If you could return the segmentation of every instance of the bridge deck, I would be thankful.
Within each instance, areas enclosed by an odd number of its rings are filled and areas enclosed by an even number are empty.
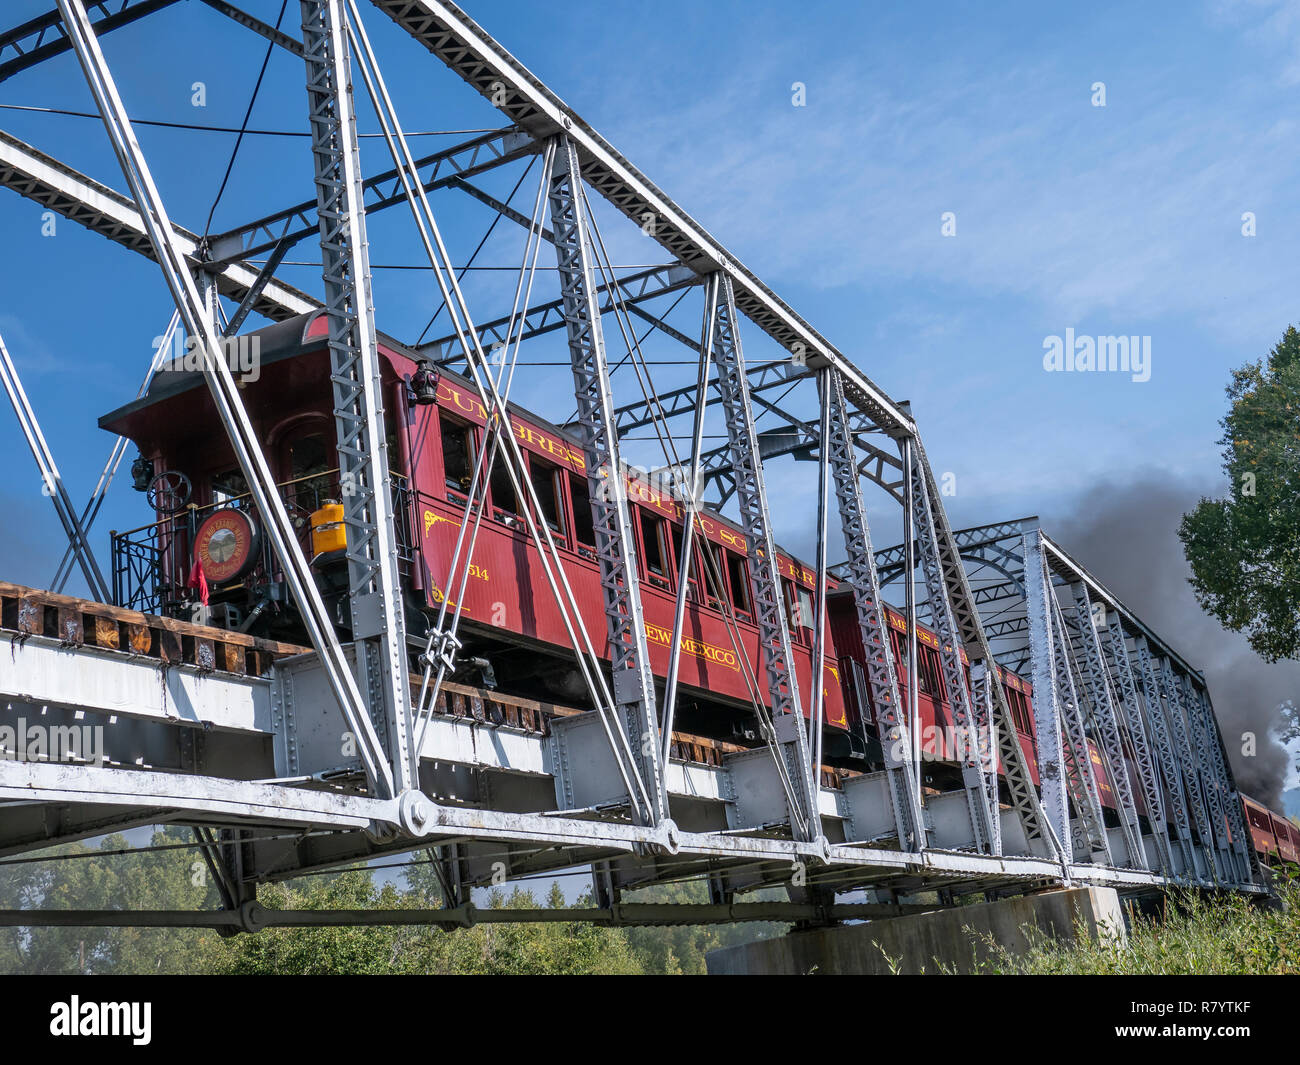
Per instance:
[[[0,658],[0,737],[13,736],[0,763],[0,854],[24,853],[70,840],[162,821],[234,829],[250,879],[268,879],[433,845],[457,847],[459,874],[467,884],[596,862],[607,863],[620,888],[708,872],[732,891],[789,880],[792,862],[840,890],[863,885],[902,891],[943,884],[986,888],[1006,883],[1072,879],[1134,889],[1157,887],[1165,878],[1144,870],[1077,865],[1066,870],[1044,855],[1018,854],[1009,830],[1006,856],[972,854],[961,794],[929,796],[933,846],[920,853],[901,853],[891,832],[887,789],[878,776],[824,767],[819,795],[826,849],[792,840],[768,751],[676,732],[668,772],[673,835],[632,824],[626,804],[588,801],[609,786],[598,778],[610,770],[595,714],[560,705],[445,683],[423,741],[421,785],[432,799],[416,824],[402,803],[365,794],[363,777],[346,755],[346,731],[312,651],[9,584],[0,584],[0,624],[11,646]],[[34,736],[63,737],[63,748],[25,761],[23,745]]]

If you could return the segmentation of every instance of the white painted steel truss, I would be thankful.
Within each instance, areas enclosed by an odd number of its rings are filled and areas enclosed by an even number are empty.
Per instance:
[[[1081,847],[1125,867],[1151,870],[1175,882],[1205,886],[1257,883],[1259,872],[1241,812],[1242,808],[1204,677],[1041,530],[1036,517],[958,531],[955,537],[969,573],[982,586],[981,605],[998,620],[985,626],[999,663],[1032,681],[1042,802],[1054,831],[1078,861]],[[877,553],[877,563],[885,585],[904,579],[904,546]],[[1113,825],[1106,826],[1098,797],[1103,780],[1114,799]]]
[[[373,0],[373,4],[505,114],[506,127],[418,159],[412,158],[354,0],[302,0],[300,40],[221,0],[202,1],[305,62],[316,197],[207,239],[170,222],[97,40],[176,0],[57,0],[59,9],[0,36],[0,80],[70,51],[78,57],[130,186],[125,196],[0,130],[0,184],[160,264],[188,335],[202,338],[209,387],[310,635],[315,653],[282,659],[262,678],[151,662],[26,631],[0,659],[0,724],[28,713],[104,727],[107,747],[97,765],[0,761],[0,854],[15,854],[137,823],[194,824],[243,928],[256,928],[255,882],[433,846],[450,885],[484,883],[503,862],[510,877],[591,864],[609,907],[625,887],[706,875],[720,904],[753,887],[798,881],[817,904],[863,886],[885,901],[928,886],[1007,891],[1075,880],[1149,891],[1171,882],[1252,888],[1257,878],[1205,682],[1028,521],[953,533],[910,411],[880,389],[455,5],[434,0]],[[592,649],[510,431],[490,450],[512,479],[562,611],[597,709],[533,730],[428,710],[408,687],[411,653],[398,577],[366,227],[367,216],[404,202],[411,209],[452,321],[452,333],[418,348],[437,362],[465,366],[489,415],[503,425],[507,407],[484,351],[565,329],[590,484],[609,650]],[[712,489],[717,507],[733,499],[745,529],[763,669],[750,669],[762,744],[711,765],[672,756],[674,690],[684,598],[679,591],[668,695],[663,705],[649,663],[629,505],[620,491],[622,438],[695,412],[690,455],[665,456],[691,509]],[[253,310],[275,321],[325,309],[341,470],[346,479],[351,642],[340,644],[223,360],[208,290],[238,302],[233,329]],[[817,618],[825,617],[828,508],[836,505],[885,768],[825,786],[821,770],[820,689],[800,697],[779,578],[763,461],[817,457],[821,476]],[[466,193],[555,247],[559,295],[477,324],[458,286],[426,195],[447,188]],[[964,746],[956,791],[924,795],[915,697],[904,706],[881,590],[902,581],[909,615],[934,627],[957,724],[981,741]],[[633,316],[696,353],[698,383],[616,405],[603,329],[611,315],[626,338]],[[673,262],[613,276],[587,198],[588,188],[647,231]],[[540,156],[549,228],[473,185],[477,175]],[[1034,677],[1042,789],[1035,788],[994,666],[1013,663]],[[360,70],[395,166],[369,179],[360,173],[352,71]],[[869,484],[902,507],[908,543],[874,553],[863,490]],[[322,252],[321,300],[273,276],[288,249],[316,235]],[[704,297],[703,335],[691,338],[667,322],[660,298],[695,290]],[[1104,826],[1088,739],[1095,739],[1119,800],[1119,825]],[[791,356],[747,366],[739,333],[747,320]],[[728,443],[706,452],[700,428],[706,403],[724,412]],[[1024,601],[1021,627],[980,617],[1002,595]],[[817,417],[796,416],[782,398],[792,386],[816,395]],[[429,634],[427,665],[455,654],[452,628]],[[1001,592],[967,578],[972,562],[1002,573]],[[83,566],[94,567],[69,501],[61,498]],[[357,737],[359,756],[340,760],[339,734]],[[914,696],[918,661],[914,629],[906,667]],[[1137,758],[1138,792],[1121,769],[1130,751]]]

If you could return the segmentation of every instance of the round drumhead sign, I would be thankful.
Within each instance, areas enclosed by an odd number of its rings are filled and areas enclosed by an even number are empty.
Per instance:
[[[223,508],[212,513],[203,521],[197,532],[194,554],[209,582],[215,584],[234,580],[248,569],[256,558],[257,531],[249,517],[242,511],[232,508]]]

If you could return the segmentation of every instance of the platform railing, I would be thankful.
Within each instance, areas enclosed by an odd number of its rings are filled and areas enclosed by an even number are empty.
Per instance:
[[[256,517],[249,492],[201,505],[190,504],[180,511],[134,529],[110,534],[113,604],[147,613],[171,616],[188,612],[194,591],[188,587],[196,533],[207,515],[221,508],[235,508]],[[277,487],[310,558],[311,514],[329,501],[341,498],[337,468],[279,483]],[[411,576],[419,543],[414,534],[412,491],[405,476],[394,474],[390,477],[393,488],[399,565],[403,578]],[[279,566],[267,539],[262,538],[258,561],[243,582],[220,587],[223,593],[239,590],[251,581],[273,583],[280,580]]]

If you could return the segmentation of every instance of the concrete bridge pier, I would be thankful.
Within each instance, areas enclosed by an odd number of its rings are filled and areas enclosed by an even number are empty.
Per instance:
[[[992,955],[987,937],[1016,954],[1028,948],[1033,931],[1063,941],[1073,941],[1081,928],[1089,937],[1125,938],[1124,913],[1116,890],[1108,887],[1073,887],[859,924],[796,931],[783,937],[716,950],[706,956],[709,975],[812,974],[862,974],[972,972]]]

